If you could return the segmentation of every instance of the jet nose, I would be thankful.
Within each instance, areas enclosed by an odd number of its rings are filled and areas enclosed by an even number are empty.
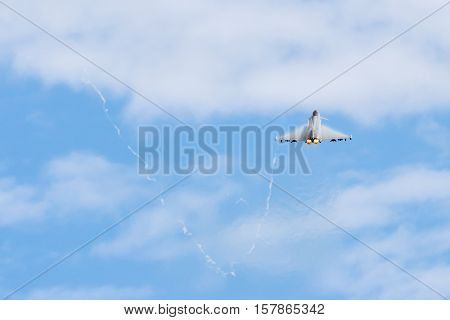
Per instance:
[[[318,116],[319,114],[320,113],[316,110],[314,110],[312,116]]]

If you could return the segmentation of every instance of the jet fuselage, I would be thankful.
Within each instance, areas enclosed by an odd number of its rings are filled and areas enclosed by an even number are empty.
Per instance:
[[[314,110],[310,118],[309,117],[308,125],[309,131],[307,135],[307,143],[315,142],[316,144],[321,141],[321,118],[319,112],[316,110]]]

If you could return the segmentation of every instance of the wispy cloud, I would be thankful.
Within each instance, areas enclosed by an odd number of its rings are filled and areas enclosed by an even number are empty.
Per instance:
[[[24,14],[54,33],[105,68],[175,113],[186,116],[199,116],[247,112],[272,114],[283,110],[380,45],[441,5],[442,1],[398,1],[386,0],[377,2],[349,0],[337,2],[333,1],[238,1],[196,0],[185,6],[173,1],[138,1],[127,7],[101,0],[93,7],[89,1],[55,3],[49,0],[37,3],[16,0],[13,5]],[[442,31],[449,27],[445,12],[441,12],[421,25],[316,96],[309,102],[328,112],[343,112],[366,121],[373,121],[382,117],[418,113],[445,107],[450,101],[446,83],[450,81],[449,61],[445,52],[450,51],[448,34]],[[131,95],[118,84],[57,43],[6,10],[1,10],[2,25],[0,36],[3,58],[10,58],[19,73],[37,75],[47,83],[64,83],[79,88],[86,69],[90,79],[104,89],[128,96],[130,100],[126,113],[129,118],[140,120],[155,116],[155,111],[147,102]],[[49,14],[47,7],[59,14]]]
[[[425,118],[427,119],[421,121],[418,126],[416,132],[420,139],[424,141],[435,148],[438,153],[437,155],[444,156],[448,156],[450,153],[450,147],[449,143],[450,139],[450,132],[448,128],[440,123],[429,118]]]
[[[0,181],[0,225],[7,225],[26,220],[34,220],[43,216],[47,208],[47,204],[39,194],[38,190],[32,186],[22,185],[10,178],[2,178]]]
[[[109,300],[132,299],[148,299],[152,296],[153,292],[150,287],[122,287],[106,285],[104,286],[80,287],[52,287],[36,289],[34,290],[26,296],[27,299],[42,300]]]
[[[134,201],[148,193],[149,183],[137,176],[133,168],[110,162],[102,157],[96,155],[83,153],[73,153],[64,157],[50,161],[46,168],[42,169],[41,179],[32,183],[20,183],[9,177],[0,179],[0,225],[9,225],[17,223],[33,223],[39,219],[44,219],[49,215],[58,216],[77,215],[86,213],[101,214],[117,214],[119,209],[124,205]],[[146,190],[141,186],[146,185]]]

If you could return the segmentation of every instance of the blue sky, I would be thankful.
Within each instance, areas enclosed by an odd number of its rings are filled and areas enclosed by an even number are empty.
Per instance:
[[[440,298],[436,294],[343,233],[312,212],[260,177],[220,172],[212,176],[195,175],[12,297],[20,299],[84,298],[163,299],[392,299]],[[216,1],[193,1],[190,7],[175,7],[159,1],[139,2],[135,8],[90,6],[88,1],[33,4],[18,0],[15,8],[50,29],[76,48],[196,128],[203,124],[262,125],[349,65],[439,6],[439,2],[410,4],[410,10],[400,10],[390,1],[382,1],[367,12],[357,1],[342,2],[264,1],[230,2],[227,6]],[[6,10],[1,7],[2,27],[5,22],[14,33],[1,32],[0,125],[0,294],[5,295],[181,177],[157,175],[152,182],[137,174],[137,162],[127,146],[136,147],[137,125],[176,125],[173,120]],[[442,34],[443,26],[449,27],[446,9],[274,123],[285,128],[304,123],[314,108],[320,109],[332,127],[354,134],[351,142],[302,147],[313,174],[275,175],[274,181],[444,295],[450,295],[450,229],[449,104],[448,81],[450,77],[448,35]],[[96,85],[104,95],[111,119],[121,127],[121,139],[102,109],[102,101],[87,81]],[[288,144],[274,145],[276,155],[287,154]],[[47,13],[55,5],[59,16]]]

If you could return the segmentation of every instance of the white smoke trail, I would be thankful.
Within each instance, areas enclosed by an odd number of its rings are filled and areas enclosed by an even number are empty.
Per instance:
[[[235,271],[225,272],[217,263],[205,250],[203,245],[197,240],[195,238],[192,232],[187,228],[186,224],[182,221],[178,221],[181,226],[181,229],[184,235],[192,240],[199,251],[202,255],[206,262],[215,272],[223,277],[230,277],[228,276],[235,277],[236,275]]]
[[[251,246],[247,253],[247,255],[251,255],[254,251],[256,247],[257,242],[259,239],[261,234],[261,230],[264,223],[270,212],[270,206],[272,197],[273,181],[273,172],[270,177],[269,185],[268,190],[268,194],[266,198],[266,202],[265,211],[263,215],[260,219],[257,226],[255,235],[254,240],[254,241]],[[278,159],[275,155],[272,160],[272,166],[273,168],[276,164],[278,160]]]
[[[256,242],[255,240],[252,244],[252,245],[249,250],[248,249],[247,255],[251,255],[255,249],[256,247]]]
[[[93,83],[89,80],[83,80],[84,83],[92,88],[97,95],[98,95],[102,102],[101,107],[105,116],[110,124],[115,130],[117,135],[121,140],[127,147],[128,151],[139,161],[141,161],[144,165],[146,164],[145,160],[141,157],[131,145],[127,143],[122,135],[120,127],[117,124],[112,118],[109,112],[107,105],[107,101],[104,95],[98,87]],[[146,179],[152,182],[156,181],[156,179],[151,177],[147,174]]]
[[[247,205],[247,201],[242,197],[240,197],[235,203],[235,205],[241,204],[242,202],[242,204]]]
[[[272,174],[270,179],[269,186],[269,191],[266,200],[266,215],[270,210],[270,204],[272,196],[273,179],[273,175]]]
[[[92,88],[102,101],[102,105],[101,106],[104,113],[106,117],[115,130],[117,134],[120,138],[122,138],[121,131],[119,127],[111,117],[109,113],[109,109],[107,107],[107,101],[105,97],[101,91],[99,90],[97,86],[90,81],[88,80],[83,81]]]

